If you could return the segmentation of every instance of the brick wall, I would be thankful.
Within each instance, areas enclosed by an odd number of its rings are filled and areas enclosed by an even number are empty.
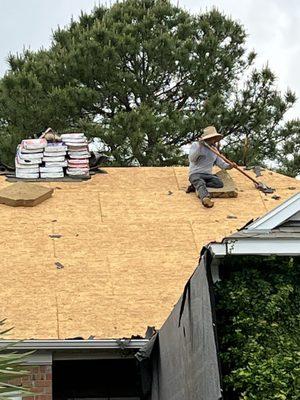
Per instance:
[[[28,375],[14,380],[12,384],[25,387],[35,394],[34,395],[22,398],[25,400],[52,400],[52,369],[51,365],[43,365],[41,366],[26,366],[25,369],[30,372]]]

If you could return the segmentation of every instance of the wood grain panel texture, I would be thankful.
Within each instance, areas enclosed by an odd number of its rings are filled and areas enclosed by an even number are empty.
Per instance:
[[[74,183],[64,182],[42,183],[47,187],[54,189],[53,197],[32,208],[0,206],[1,233],[0,238],[0,318],[7,318],[7,325],[15,327],[6,338],[62,339],[78,336],[87,338],[91,335],[101,338],[118,338],[144,334],[148,325],[159,328],[168,316],[179,297],[187,280],[197,265],[200,249],[211,241],[217,241],[232,233],[251,219],[260,216],[300,190],[300,181],[264,170],[260,180],[276,188],[280,199],[274,200],[271,195],[265,195],[256,190],[251,182],[235,171],[229,172],[238,190],[238,198],[217,198],[213,209],[204,209],[195,194],[186,194],[188,168],[180,167],[161,168],[106,168],[108,174],[94,175],[90,181]],[[0,188],[10,186],[1,176]]]

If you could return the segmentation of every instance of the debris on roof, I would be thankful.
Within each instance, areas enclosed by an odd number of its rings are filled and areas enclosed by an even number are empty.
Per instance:
[[[57,268],[57,269],[61,269],[64,268],[64,265],[59,262],[55,262],[55,264]]]
[[[227,215],[227,218],[230,219],[237,219],[238,217],[237,216],[233,214],[231,214]]]
[[[49,237],[53,239],[57,239],[62,237],[62,235],[58,234],[50,234]]]
[[[247,171],[252,170],[254,172],[256,177],[258,177],[262,176],[262,171],[265,171],[265,169],[260,166],[248,166],[243,168],[245,170],[249,170]]]
[[[4,163],[0,161],[0,175],[7,175],[5,174],[10,173],[14,171],[14,168],[5,164]]]
[[[275,194],[272,196],[272,199],[277,200],[281,199],[279,198],[281,197]]]

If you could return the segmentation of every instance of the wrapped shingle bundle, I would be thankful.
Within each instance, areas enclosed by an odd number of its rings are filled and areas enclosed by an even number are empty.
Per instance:
[[[48,142],[44,150],[43,158],[44,166],[40,168],[41,178],[60,178],[64,177],[64,168],[67,167],[66,155],[67,151],[67,147],[64,143],[60,142]]]
[[[17,152],[15,160],[16,174],[17,178],[31,179],[35,179],[39,178],[40,174],[40,165],[42,161],[44,149],[48,142],[44,139],[29,139],[27,140],[23,140],[17,149]]]
[[[89,163],[90,153],[88,149],[88,144],[86,136],[82,133],[70,133],[68,134],[62,134],[61,137],[62,141],[67,145],[67,153],[68,157],[67,168],[66,174],[70,176],[80,176],[89,177]]]

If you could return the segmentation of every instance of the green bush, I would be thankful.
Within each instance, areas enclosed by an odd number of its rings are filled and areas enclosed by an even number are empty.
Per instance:
[[[220,268],[224,275],[223,280],[215,284],[217,317],[220,356],[223,376],[224,399],[260,400],[300,400],[300,263],[300,258],[260,257],[228,257]]]

